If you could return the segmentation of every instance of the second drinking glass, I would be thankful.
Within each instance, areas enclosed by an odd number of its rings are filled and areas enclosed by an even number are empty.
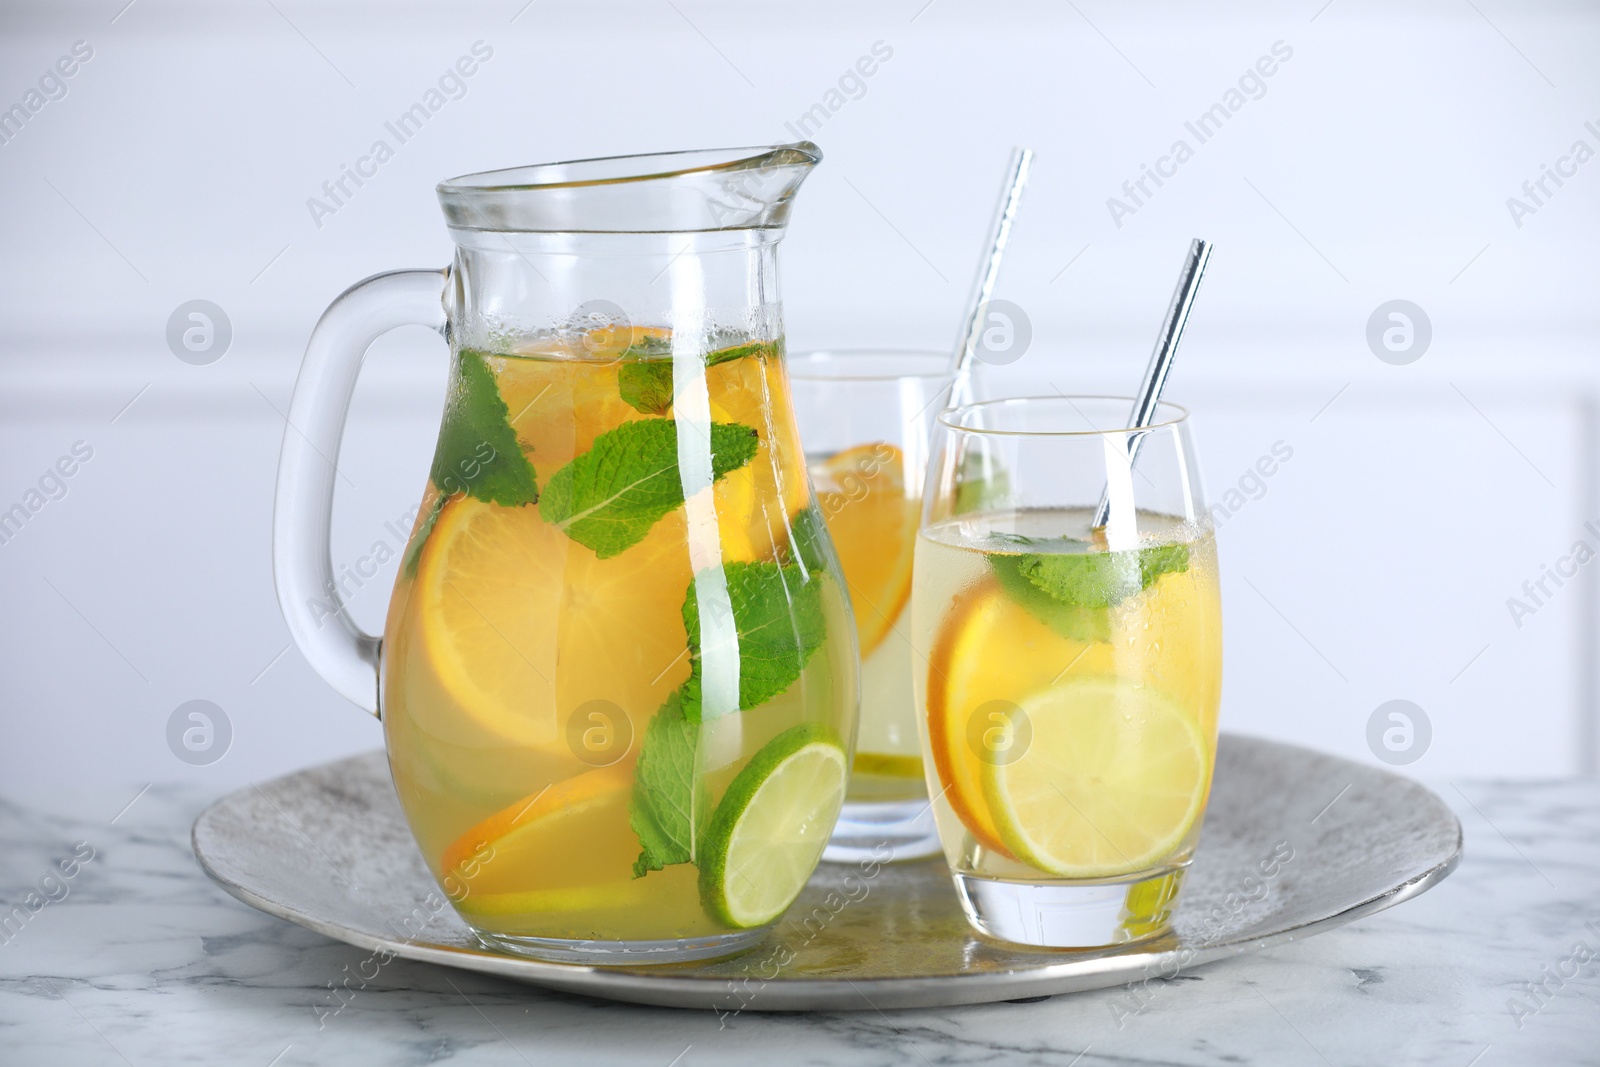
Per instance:
[[[860,726],[847,799],[824,859],[845,862],[866,858],[906,860],[936,855],[940,849],[925,784],[913,690],[909,614],[913,559],[933,420],[947,401],[953,377],[948,352],[865,350],[814,351],[790,356],[790,370],[798,425],[814,487],[848,584],[857,627],[862,668]]]

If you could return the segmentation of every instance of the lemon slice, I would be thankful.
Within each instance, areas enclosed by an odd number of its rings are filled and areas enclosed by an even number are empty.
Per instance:
[[[858,631],[861,658],[865,659],[881,644],[909,601],[915,538],[920,515],[920,502],[906,497],[902,469],[905,457],[897,447],[881,442],[858,446],[836,454],[813,469],[818,499],[850,590]]]
[[[700,883],[702,900],[709,911],[730,926],[747,929],[773,921],[796,899],[819,861],[844,798],[847,769],[846,753],[830,732],[814,723],[788,729],[763,747],[734,779],[714,813],[703,838]]]
[[[1212,753],[1194,718],[1152,690],[1109,677],[1085,677],[1042,690],[1019,705],[1031,737],[1026,749],[1015,760],[983,765],[983,793],[1002,839],[1017,858],[1053,875],[1078,878],[1105,877],[1150,869],[1173,854],[1191,831],[1203,810],[1211,775]]]

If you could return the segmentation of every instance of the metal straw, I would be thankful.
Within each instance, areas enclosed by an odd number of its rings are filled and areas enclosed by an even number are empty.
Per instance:
[[[966,380],[978,348],[983,329],[982,310],[992,297],[1023,190],[1028,180],[1034,153],[1031,149],[1016,147],[1012,152],[1007,169],[1007,180],[996,210],[987,246],[988,252],[982,261],[950,365],[953,378],[949,406],[965,402],[967,390]]]
[[[1153,421],[1167,377],[1180,342],[1213,247],[1210,242],[1197,238],[1192,241],[1154,348],[1149,365],[1129,417],[1128,426],[1132,429],[1145,429]],[[1109,485],[1103,493],[1095,513],[1093,528],[1103,529],[1110,519]],[[1135,463],[1146,434],[1133,434],[1129,443],[1129,469]]]

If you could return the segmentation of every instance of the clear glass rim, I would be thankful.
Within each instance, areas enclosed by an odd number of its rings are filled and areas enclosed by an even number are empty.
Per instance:
[[[798,380],[826,382],[831,381],[885,382],[907,379],[928,380],[953,379],[955,374],[949,367],[950,353],[928,349],[864,348],[827,348],[790,353],[786,356],[791,378]],[[897,372],[869,368],[866,364],[875,359],[888,361],[903,360],[913,366],[924,365],[923,369]],[[829,364],[826,370],[818,364]]]
[[[1116,395],[1081,395],[1052,394],[997,399],[968,403],[939,413],[938,422],[949,429],[961,433],[991,436],[1047,437],[1090,437],[1148,431],[1185,424],[1189,416],[1188,408],[1165,400],[1158,402],[1153,420],[1146,427],[1118,426],[1090,429],[1029,429],[977,427],[963,424],[962,420],[971,414],[988,410],[1029,407],[1034,408],[1047,404],[1065,404],[1074,409],[1080,419],[1085,418],[1077,407],[1078,402],[1117,402],[1130,412],[1136,398]],[[1116,421],[1127,422],[1125,414]]]
[[[439,194],[495,192],[587,187],[648,181],[691,174],[820,163],[822,150],[809,140],[791,144],[691,150],[599,157],[511,167],[465,174],[438,183]]]

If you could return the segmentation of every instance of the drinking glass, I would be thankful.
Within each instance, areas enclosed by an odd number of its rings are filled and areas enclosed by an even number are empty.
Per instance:
[[[1222,647],[1215,539],[1203,495],[1186,411],[1163,403],[1148,429],[1126,429],[1131,399],[1056,395],[966,404],[941,414],[914,566],[911,637],[918,656],[915,681],[933,812],[958,894],[972,926],[990,937],[1033,946],[1087,948],[1144,940],[1164,931],[1199,835],[1214,768]],[[1094,516],[1102,498],[1109,504],[1109,521],[1095,529]]]
[[[948,397],[953,379],[948,352],[861,349],[803,352],[790,358],[797,421],[813,486],[844,573],[855,618],[861,662],[861,704],[856,748],[845,805],[823,858],[842,863],[865,858],[907,860],[937,855],[939,844],[926,792],[911,674],[913,657],[908,623],[912,568],[933,419]]]

